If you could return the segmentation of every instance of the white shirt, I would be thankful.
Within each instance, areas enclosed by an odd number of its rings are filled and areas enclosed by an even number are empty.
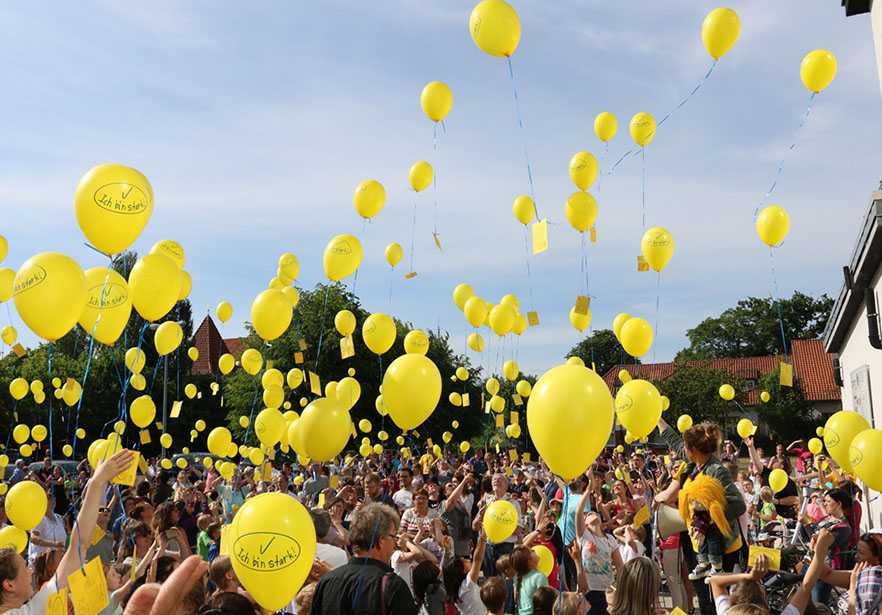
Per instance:
[[[57,584],[53,577],[42,589],[36,592],[21,608],[5,611],[5,615],[45,615],[48,609],[48,601],[50,596],[58,591]]]
[[[316,545],[316,557],[326,562],[335,569],[348,563],[348,557],[345,551],[337,546],[319,542]]]
[[[578,540],[582,557],[583,567],[587,577],[589,591],[604,591],[614,582],[615,574],[612,558],[612,553],[617,547],[615,539],[606,535],[600,537],[594,536],[590,531],[586,530]]]
[[[637,549],[636,552],[630,543],[620,543],[618,547],[623,563],[626,563],[630,560],[636,557],[642,556],[645,554],[646,550],[644,545],[635,539],[634,541],[637,545]]]
[[[405,562],[401,561],[401,557],[405,554],[400,550],[396,550],[392,555],[390,559],[390,565],[393,569],[395,573],[399,576],[406,582],[409,589],[413,594],[412,577],[412,571],[416,566],[416,562]]]
[[[405,489],[400,489],[393,494],[393,501],[398,508],[402,510],[413,508],[414,504],[413,499],[413,492]]]
[[[459,605],[458,604],[460,615],[482,615],[486,612],[480,596],[480,589],[478,585],[474,583],[469,575],[466,575],[458,591]]]
[[[55,542],[64,544],[67,536],[62,517],[54,512],[51,518],[44,515],[39,524],[32,531],[39,533],[40,540]],[[50,547],[44,546],[36,546],[32,540],[29,544],[29,560],[33,564],[34,558],[40,553],[50,549]]]

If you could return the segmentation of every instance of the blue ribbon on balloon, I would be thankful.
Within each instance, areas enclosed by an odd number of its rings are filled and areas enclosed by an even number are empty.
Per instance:
[[[522,115],[519,103],[519,98],[514,77],[511,56],[507,56],[517,115],[524,152],[527,174],[530,187],[530,193],[533,200],[534,208],[534,212],[537,220],[539,220],[538,207],[536,203],[532,174],[529,159],[526,139]]]

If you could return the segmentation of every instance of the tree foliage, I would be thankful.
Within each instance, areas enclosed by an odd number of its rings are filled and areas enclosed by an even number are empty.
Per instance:
[[[576,356],[582,359],[589,369],[593,362],[597,374],[602,376],[611,368],[624,362],[634,360],[625,354],[613,331],[609,329],[599,329],[583,339],[567,353],[566,358]]]
[[[725,401],[719,395],[719,387],[723,384],[731,384],[736,392],[735,401],[742,402],[746,396],[743,391],[744,381],[738,378],[733,378],[727,370],[711,368],[707,362],[694,365],[682,363],[676,365],[673,374],[667,378],[653,382],[661,394],[667,396],[670,401],[670,407],[662,416],[670,425],[676,425],[677,418],[684,414],[689,414],[695,423],[706,421],[715,423],[734,432],[734,426],[738,419],[729,419],[730,413],[738,413],[738,406],[732,401]]]
[[[769,436],[773,442],[786,444],[797,439],[803,439],[808,440],[814,433],[813,406],[806,400],[800,379],[794,376],[793,387],[780,386],[780,367],[776,367],[774,372],[763,374],[760,378],[759,384],[762,390],[769,392],[770,396],[769,402],[759,404],[756,408],[759,420],[769,427]]]

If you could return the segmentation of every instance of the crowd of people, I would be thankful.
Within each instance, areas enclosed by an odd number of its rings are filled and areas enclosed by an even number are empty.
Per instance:
[[[287,493],[307,507],[316,531],[316,558],[307,580],[283,613],[299,614],[544,615],[655,615],[664,611],[708,615],[791,615],[838,609],[837,599],[854,615],[876,614],[882,589],[882,531],[862,531],[861,489],[828,458],[810,453],[801,440],[768,455],[749,438],[737,443],[722,440],[718,425],[698,424],[681,434],[660,421],[662,445],[608,448],[584,474],[565,482],[524,452],[476,449],[471,457],[396,451],[337,459],[334,463],[274,463],[270,475],[244,463],[226,480],[212,466],[166,470],[153,458],[131,487],[121,488],[108,481],[133,461],[131,452],[119,452],[93,469],[85,461],[72,478],[49,459],[36,471],[18,463],[10,481],[31,480],[44,486],[49,496],[45,517],[30,533],[28,549],[0,548],[0,613],[45,613],[48,597],[66,586],[69,574],[98,557],[106,576],[109,604],[101,613],[236,615],[266,613],[239,582],[220,535],[247,499],[268,491]],[[486,508],[500,499],[510,502],[518,513],[517,529],[504,541],[490,542],[482,525]],[[774,493],[768,479],[775,468],[788,475],[787,486]],[[773,576],[788,586],[781,602],[773,600]],[[752,552],[751,546],[777,549],[782,575],[770,551]],[[663,527],[662,518],[674,516],[683,527]]]

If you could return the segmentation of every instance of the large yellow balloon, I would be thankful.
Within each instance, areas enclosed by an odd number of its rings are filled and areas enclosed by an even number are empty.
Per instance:
[[[665,229],[661,227],[653,227],[645,232],[641,241],[641,250],[645,260],[655,271],[659,272],[663,270],[672,257],[674,250],[674,241],[672,235]]]
[[[149,395],[144,395],[135,399],[131,404],[129,412],[132,422],[137,426],[141,428],[145,428],[153,422],[156,414],[156,406],[152,399]]]
[[[232,441],[232,436],[227,427],[215,427],[209,434],[207,440],[207,444],[209,451],[213,454],[220,456],[226,456],[227,452]]]
[[[286,423],[282,414],[279,410],[272,408],[265,408],[255,417],[254,426],[255,433],[260,441],[268,448],[276,445],[280,440],[282,436],[282,432],[285,428]]]
[[[581,151],[572,156],[569,165],[569,172],[571,179],[579,190],[587,190],[593,184],[597,177],[599,169],[597,161],[592,153]]]
[[[527,423],[531,438],[539,454],[553,472],[566,480],[574,478],[586,470],[606,444],[613,425],[614,410],[612,397],[603,379],[591,370],[580,366],[567,364],[555,367],[543,374],[532,388],[527,407]]]
[[[181,282],[180,291],[178,297],[178,301],[185,299],[189,294],[192,288],[192,278],[190,274],[185,270],[181,270]]]
[[[781,243],[785,238],[789,230],[790,224],[789,216],[786,210],[778,206],[768,206],[761,211],[756,220],[756,226],[757,232],[762,241],[771,247]]]
[[[4,236],[0,235],[0,263],[4,260],[7,255],[8,251],[8,242]]]
[[[229,374],[235,366],[235,358],[230,353],[225,353],[219,357],[218,362],[218,367],[220,372],[224,375]]]
[[[487,54],[500,57],[509,56],[516,50],[521,34],[521,27],[518,15],[510,5],[501,0],[484,0],[473,8],[469,21],[469,29],[473,40],[478,47]]]
[[[488,539],[495,543],[501,543],[510,537],[514,532],[517,527],[519,520],[516,507],[509,500],[496,500],[490,504],[484,512],[483,519],[483,526]]]
[[[244,370],[251,375],[257,375],[263,364],[263,359],[259,351],[253,348],[249,348],[242,353],[240,363]]]
[[[0,332],[0,339],[6,344],[11,346],[16,343],[17,337],[17,331],[14,326],[9,325],[4,327]]]
[[[269,408],[278,409],[284,401],[284,391],[282,386],[277,384],[271,384],[265,388],[262,397],[265,405]]]
[[[830,456],[847,472],[851,472],[853,469],[850,464],[849,455],[849,449],[851,442],[858,433],[872,428],[867,420],[861,415],[853,411],[843,410],[832,415],[827,421],[824,427],[824,444]]]
[[[579,331],[582,331],[588,327],[591,321],[590,309],[587,314],[580,314],[575,311],[575,306],[570,311],[569,316],[571,324]]]
[[[397,243],[389,243],[385,250],[385,256],[388,263],[393,267],[397,265],[401,260],[403,256],[403,250],[401,245]]]
[[[850,443],[849,452],[849,464],[855,473],[867,486],[876,491],[882,491],[882,474],[879,470],[882,465],[882,430],[876,429],[868,429],[857,433]]]
[[[159,355],[166,355],[178,348],[183,338],[183,332],[179,324],[175,321],[166,321],[157,328],[154,338],[154,344]]]
[[[354,378],[348,376],[343,378],[338,382],[335,393],[336,399],[342,403],[347,410],[351,410],[354,405],[360,399],[361,391],[360,383]]]
[[[9,525],[0,529],[0,548],[11,548],[20,553],[24,551],[28,545],[28,534],[23,530],[13,525]]]
[[[111,345],[117,340],[124,330],[131,314],[132,302],[127,282],[118,272],[102,267],[88,269],[84,274],[87,292],[85,306],[78,319],[79,325],[101,343]]]
[[[295,255],[288,253],[284,253],[279,260],[278,267],[279,271],[292,280],[296,280],[299,274],[299,262]]]
[[[572,194],[567,200],[565,210],[566,216],[571,225],[579,232],[584,232],[593,226],[597,216],[597,204],[595,199],[590,193],[578,191]]]
[[[516,316],[516,320],[512,330],[516,335],[521,335],[526,329],[528,325],[528,321],[526,315],[519,313]]]
[[[307,455],[317,461],[329,461],[342,451],[349,439],[351,420],[348,412],[344,405],[336,399],[322,397],[311,402],[304,410],[299,420],[299,437]]]
[[[221,322],[225,322],[229,320],[233,313],[233,309],[230,303],[225,301],[221,301],[217,306],[216,311],[218,318]]]
[[[477,333],[470,333],[467,339],[467,344],[473,351],[478,352],[482,352],[484,347],[484,341],[481,335]]]
[[[0,303],[7,301],[13,296],[14,282],[16,272],[9,268],[0,268]]]
[[[423,190],[431,184],[433,177],[433,168],[427,161],[418,161],[411,166],[409,173],[409,182],[412,188],[418,192]]]
[[[17,424],[13,430],[13,438],[16,443],[21,444],[26,442],[30,435],[30,430],[28,426],[23,424]]]
[[[743,439],[747,438],[753,435],[756,430],[756,428],[750,418],[744,418],[738,421],[736,426],[736,430],[739,436]]]
[[[103,164],[93,168],[82,177],[75,191],[75,212],[78,224],[91,245],[104,254],[117,254],[127,249],[139,236],[152,215],[153,207],[153,192],[146,178],[136,169],[116,164]]]
[[[308,512],[296,499],[282,493],[275,492],[261,494],[245,501],[236,514],[230,527],[230,555],[236,576],[250,595],[261,606],[271,612],[277,611],[288,605],[300,589],[312,568],[316,552],[315,527]]]
[[[817,49],[807,54],[801,63],[800,72],[800,76],[805,86],[811,91],[817,93],[825,89],[832,81],[835,76],[837,68],[837,62],[835,56],[829,51],[822,49]]]
[[[619,338],[622,326],[629,320],[631,319],[631,315],[627,313],[619,313],[615,318],[613,322],[613,330],[616,337]]]
[[[498,335],[503,336],[510,332],[515,324],[516,316],[515,311],[506,305],[500,304],[495,306],[490,310],[489,317],[491,329]]]
[[[356,325],[356,320],[351,311],[345,309],[338,312],[335,317],[334,324],[335,322],[335,327],[340,334],[345,337],[350,335],[354,332]]]
[[[335,237],[328,243],[325,249],[323,260],[325,272],[330,281],[339,281],[354,273],[361,263],[363,252],[361,244],[357,238],[349,234],[343,234]]]
[[[6,496],[5,507],[7,516],[10,522],[21,530],[30,531],[35,528],[46,514],[47,500],[46,491],[37,483],[27,480],[15,484],[8,492]]]
[[[604,142],[608,141],[614,137],[617,131],[617,119],[611,112],[602,112],[596,116],[594,123],[595,134]]]
[[[166,240],[162,240],[153,245],[148,253],[153,254],[162,254],[170,258],[176,263],[178,267],[182,269],[185,263],[186,256],[183,247],[176,241],[168,239]]]
[[[404,339],[404,348],[406,353],[425,355],[427,353],[429,346],[429,340],[427,336],[423,331],[415,329],[409,332]]]
[[[620,388],[615,399],[615,407],[618,418],[624,428],[632,433],[635,438],[641,438],[650,434],[656,426],[661,416],[662,410],[661,396],[655,386],[646,380],[638,379],[632,379]]]
[[[538,570],[547,577],[550,577],[554,563],[554,556],[548,547],[540,544],[532,547],[532,550],[535,552],[539,559],[537,566],[537,570]]]
[[[68,333],[76,323],[86,304],[86,283],[83,271],[73,259],[63,254],[52,252],[45,252],[32,257],[24,263],[15,275],[13,286],[13,294],[15,305],[21,317],[31,330],[39,336],[53,342]]]
[[[634,115],[630,124],[630,132],[633,140],[641,147],[650,143],[654,138],[656,130],[656,123],[653,117],[649,113],[641,112]]]
[[[384,375],[382,388],[384,404],[390,416],[397,426],[403,430],[415,429],[427,419],[435,409],[441,397],[441,375],[435,364],[427,357],[417,354],[406,354],[394,360],[389,366]]]
[[[449,112],[452,107],[453,99],[451,90],[447,85],[439,81],[434,81],[429,83],[423,88],[420,98],[420,102],[422,109],[429,119],[435,122],[443,120]]]
[[[489,314],[486,302],[478,296],[473,296],[466,300],[463,309],[466,319],[472,326],[477,327],[481,326],[487,318]]]
[[[475,292],[470,285],[463,283],[456,286],[453,292],[454,301],[458,308],[463,311],[466,303],[469,299],[475,296]]]
[[[515,218],[522,224],[527,225],[533,218],[535,214],[535,206],[533,200],[528,196],[522,196],[517,197],[514,201],[512,207]]]
[[[625,351],[630,355],[634,357],[639,357],[645,354],[651,347],[653,340],[653,330],[647,321],[638,317],[633,317],[626,321],[621,327],[619,337],[621,343]]]
[[[142,317],[151,322],[160,319],[170,311],[178,300],[182,278],[181,271],[172,259],[162,254],[148,254],[140,259],[133,268],[129,277],[129,282],[134,307]]]
[[[356,211],[364,218],[371,218],[381,211],[384,205],[386,196],[384,187],[377,180],[365,180],[357,186],[353,199]]]
[[[779,493],[787,486],[788,480],[788,474],[782,469],[778,468],[771,471],[768,478],[769,486],[774,493]]]
[[[707,51],[713,58],[718,59],[727,53],[737,41],[740,33],[740,20],[736,12],[729,8],[721,7],[711,11],[704,20],[702,27],[702,40]]]
[[[382,355],[391,348],[395,340],[397,331],[393,319],[384,313],[376,313],[370,315],[363,324],[362,331],[362,337],[367,347],[373,352],[378,355]]]
[[[274,340],[283,334],[288,328],[292,320],[293,314],[290,302],[281,290],[268,289],[261,292],[253,301],[251,311],[251,320],[257,334],[266,341]]]

